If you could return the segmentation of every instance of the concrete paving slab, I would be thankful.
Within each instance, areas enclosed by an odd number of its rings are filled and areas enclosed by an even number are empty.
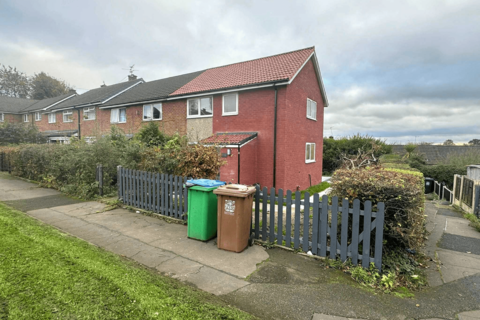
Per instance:
[[[312,320],[357,320],[353,318],[348,318],[336,316],[321,314],[314,314],[312,318]]]
[[[187,274],[185,278],[181,279],[182,281],[193,284],[198,288],[204,291],[211,293],[215,295],[221,295],[228,294],[246,286],[250,284],[248,282],[237,278],[219,271],[206,266],[203,266],[198,272]]]
[[[26,190],[34,188],[38,188],[38,185],[34,183],[21,180],[13,176],[9,175],[4,176],[3,172],[0,181],[0,191],[9,191],[22,190]],[[5,177],[7,178],[6,180]]]
[[[40,209],[61,206],[84,202],[77,199],[73,199],[64,195],[55,195],[43,197],[35,198],[33,199],[35,200],[27,199],[9,201],[5,201],[5,205],[6,204],[18,210],[25,212]]]
[[[165,261],[170,260],[178,256],[174,254],[157,248],[149,247],[141,251],[135,255],[131,257],[133,259],[151,268],[155,268]]]
[[[31,199],[56,195],[61,194],[57,191],[52,189],[47,189],[41,188],[35,187],[37,188],[33,188],[18,190],[11,191],[5,190],[0,191],[0,201],[10,201],[27,199]]]
[[[52,209],[58,212],[64,213],[71,216],[83,216],[97,213],[105,209],[106,205],[102,203],[94,201],[90,201],[88,202],[80,202],[66,205],[58,206],[53,207]]]
[[[459,314],[458,315],[458,319],[461,320],[479,320],[480,318],[480,310],[475,310],[477,311],[473,311],[463,312]]]
[[[438,242],[438,247],[445,249],[461,252],[465,253],[470,252],[470,253],[480,255],[480,239],[444,233],[439,243]]]
[[[184,279],[188,276],[186,275],[197,272],[204,266],[199,263],[177,256],[175,258],[165,261],[155,268],[162,273],[177,279]]]
[[[446,216],[451,217],[463,218],[463,217],[460,213],[449,209],[443,208],[439,208],[437,214]]]
[[[480,239],[480,232],[479,232],[475,229],[473,227],[469,226],[470,221],[466,219],[462,218],[452,218],[450,217],[446,219],[445,233],[446,232],[447,233],[471,238]]]
[[[126,239],[127,237],[124,236],[115,232],[111,232],[113,233],[110,235],[105,234],[104,236],[88,239],[84,239],[100,247],[104,248],[109,245],[116,242]]]
[[[134,239],[127,237],[125,237],[119,241],[114,242],[103,247],[106,249],[113,252],[117,254],[125,256],[129,258],[137,254],[141,251],[148,249],[150,247],[144,243]]]
[[[67,219],[50,222],[52,224],[60,229],[70,233],[75,233],[76,229],[88,225],[88,223],[80,219],[73,217],[67,216],[68,218]]]
[[[124,234],[131,237],[146,243],[150,243],[157,240],[158,240],[165,236],[162,233],[163,229],[160,227],[163,225],[151,225],[141,228],[137,228],[129,230],[124,231],[123,234]]]
[[[93,224],[86,224],[86,225],[79,227],[74,230],[71,230],[70,233],[80,238],[85,239],[90,242],[92,239],[110,237],[114,237],[120,235],[119,233],[110,230]]]
[[[475,274],[480,273],[480,256],[476,255],[441,249],[438,249],[437,252],[439,259],[441,262],[440,268],[444,282],[446,283],[460,279]]]
[[[54,211],[50,209],[40,209],[36,210],[28,211],[27,214],[49,224],[58,221],[69,219],[72,218],[67,215]]]

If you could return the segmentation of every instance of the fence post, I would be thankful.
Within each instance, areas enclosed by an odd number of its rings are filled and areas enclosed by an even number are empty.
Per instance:
[[[118,165],[117,168],[117,181],[118,195],[118,199],[120,199],[123,201],[122,191],[123,189],[123,178],[121,170],[122,166],[120,165]]]
[[[99,183],[99,195],[102,196],[103,196],[103,168],[102,164],[97,164],[97,180]]]
[[[475,194],[474,214],[478,217],[480,217],[480,186],[476,185],[478,186],[475,186]]]

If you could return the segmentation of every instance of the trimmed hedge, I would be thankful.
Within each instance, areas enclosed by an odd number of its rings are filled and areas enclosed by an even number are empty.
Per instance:
[[[439,182],[444,182],[448,188],[452,189],[454,184],[454,174],[463,175],[467,175],[467,169],[465,166],[449,165],[429,165],[413,164],[409,164],[413,167],[417,169],[422,172],[425,177],[429,177],[434,179]]]
[[[424,179],[422,173],[413,171],[376,167],[357,170],[337,170],[332,177],[332,196],[337,196],[341,199],[346,198],[352,203],[355,198],[361,199],[362,207],[366,200],[372,201],[373,210],[376,211],[376,205],[380,202],[385,202],[384,250],[390,251],[400,248],[418,249],[423,243],[425,239],[424,192]]]

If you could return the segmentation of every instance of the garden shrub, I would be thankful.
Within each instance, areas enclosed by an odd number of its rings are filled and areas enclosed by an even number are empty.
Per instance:
[[[409,165],[417,169],[425,175],[423,176],[432,178],[441,183],[441,182],[445,183],[450,190],[452,190],[454,182],[454,174],[462,175],[466,175],[468,169],[464,166],[448,165],[425,165],[413,163]]]
[[[158,126],[157,122],[149,122],[147,125],[143,126],[135,136],[135,138],[143,143],[148,147],[157,146],[164,146],[168,141],[172,139],[171,137],[161,131]]]
[[[385,251],[401,248],[417,249],[423,244],[425,236],[424,197],[424,182],[423,175],[419,172],[404,170],[375,167],[356,170],[341,169],[336,171],[332,178],[332,196],[337,196],[341,199],[346,198],[352,203],[355,198],[359,199],[363,205],[369,199],[375,212],[378,202],[385,202],[384,247]]]
[[[46,137],[39,132],[37,127],[30,124],[26,125],[23,123],[5,123],[0,126],[0,145],[4,145],[24,143],[46,143]]]
[[[324,138],[323,147],[323,171],[329,173],[333,172],[341,166],[342,162],[341,158],[342,154],[351,155],[357,155],[359,149],[366,152],[372,149],[372,144],[379,146],[375,152],[375,157],[379,157],[383,154],[392,153],[392,147],[386,144],[385,141],[367,135],[363,136],[358,134],[348,137],[343,137],[339,139],[328,138]]]

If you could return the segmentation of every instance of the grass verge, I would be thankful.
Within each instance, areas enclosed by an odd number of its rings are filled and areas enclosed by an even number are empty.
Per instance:
[[[158,274],[131,261],[127,261],[118,256],[91,245],[84,241],[64,234],[0,203],[0,319],[235,319],[251,319],[252,316],[225,305],[215,297]]]

